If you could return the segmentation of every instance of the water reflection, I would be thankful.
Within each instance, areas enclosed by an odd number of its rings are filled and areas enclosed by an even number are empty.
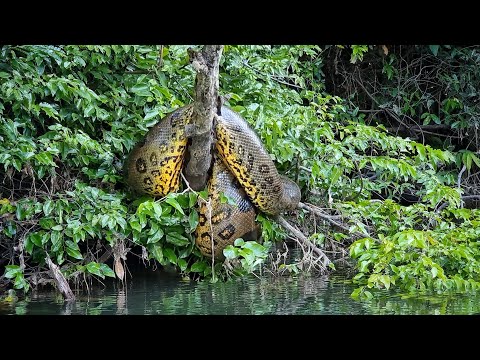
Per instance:
[[[355,301],[349,296],[353,290],[352,285],[346,284],[341,276],[261,278],[250,277],[224,283],[195,282],[181,279],[178,275],[159,271],[136,271],[133,278],[123,283],[112,281],[102,287],[98,286],[91,288],[89,292],[76,292],[77,300],[73,302],[65,302],[60,295],[51,291],[42,291],[32,292],[28,298],[7,304],[0,303],[0,314],[31,314],[98,315],[102,314],[115,315],[134,315],[197,314],[230,315],[250,314],[255,315],[268,314],[281,315],[300,314],[311,315],[334,314],[351,315],[376,314],[382,315],[401,314],[430,314],[434,315],[453,314],[480,314],[480,296],[456,295],[405,297],[390,291],[381,293],[370,301]]]

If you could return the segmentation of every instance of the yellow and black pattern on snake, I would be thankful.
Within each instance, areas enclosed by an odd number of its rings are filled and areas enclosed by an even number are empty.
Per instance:
[[[174,111],[163,118],[160,122],[150,129],[143,139],[133,149],[126,160],[125,167],[127,183],[136,191],[154,196],[164,196],[171,192],[178,191],[180,184],[180,173],[182,169],[186,152],[187,140],[185,133],[185,125],[189,123],[192,117],[193,105],[188,105]]]
[[[202,203],[199,209],[199,223],[195,231],[196,245],[204,256],[212,257],[212,242],[213,240],[214,258],[220,260],[224,259],[223,250],[227,245],[233,245],[236,238],[242,238],[245,240],[257,240],[260,232],[260,227],[255,222],[256,210],[237,180],[227,168],[219,157],[214,152],[214,159],[212,173],[207,184],[211,209],[210,213],[206,204]],[[232,200],[234,205],[221,201],[221,193]]]
[[[205,256],[211,256],[212,243],[209,233],[213,234],[213,239],[216,258],[223,258],[223,247],[233,243],[236,238],[241,237],[245,240],[257,240],[259,229],[255,222],[255,208],[252,203],[265,213],[273,215],[296,207],[300,199],[300,190],[297,184],[286,177],[279,175],[272,160],[258,137],[243,118],[227,107],[221,107],[221,115],[215,125],[216,138],[215,143],[216,152],[230,172],[216,159],[209,185],[211,194],[217,197],[212,199],[213,207],[212,225],[214,231],[206,230],[207,219],[204,210],[200,211],[200,221],[196,238],[197,245]],[[174,111],[166,116],[146,134],[143,140],[134,147],[127,159],[125,165],[127,183],[136,191],[154,196],[164,196],[179,189],[180,183],[180,173],[183,167],[187,144],[184,127],[191,122],[193,106],[189,105]],[[221,203],[218,199],[220,190],[236,201],[237,207]]]
[[[258,136],[243,118],[232,110],[224,106],[221,110],[221,117],[217,118],[215,129],[217,140],[215,144],[217,150],[226,165],[238,180],[253,203],[262,211],[271,215],[277,215],[283,211],[296,209],[301,196],[299,186],[288,178],[279,174],[269,154],[264,147]]]

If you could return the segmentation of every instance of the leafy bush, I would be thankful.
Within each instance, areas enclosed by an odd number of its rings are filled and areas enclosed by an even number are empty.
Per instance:
[[[5,277],[14,288],[28,290],[35,282],[35,275],[46,269],[45,259],[48,254],[70,281],[82,274],[97,278],[114,277],[117,258],[164,266],[173,266],[184,275],[197,279],[223,279],[259,270],[264,263],[273,243],[287,239],[285,230],[270,218],[261,214],[263,244],[238,240],[224,251],[228,264],[211,264],[194,246],[193,232],[198,222],[196,201],[204,192],[179,191],[160,200],[130,193],[123,182],[122,168],[125,157],[139,139],[165,114],[191,101],[194,87],[194,72],[188,64],[187,46],[1,46],[0,51],[0,232],[0,251]],[[462,167],[469,173],[480,163],[474,150],[443,148],[390,134],[378,121],[370,122],[348,95],[344,99],[327,93],[325,74],[331,49],[342,51],[341,47],[297,46],[249,46],[225,46],[220,68],[220,88],[229,105],[243,116],[257,132],[282,173],[297,181],[302,190],[302,202],[324,208],[329,217],[343,220],[341,227],[300,209],[286,215],[319,248],[341,255],[349,249],[358,270],[354,280],[360,286],[354,295],[371,296],[371,290],[398,287],[405,291],[431,290],[438,291],[477,289],[478,282],[477,211],[463,208],[463,190],[457,186]],[[466,103],[451,92],[442,102],[443,110],[420,112],[417,103],[401,111],[420,118],[427,124],[435,123],[447,113],[453,115],[465,110]],[[346,59],[350,66],[362,66],[375,48],[357,45]],[[397,60],[385,57],[386,79],[398,76]],[[410,206],[399,205],[406,194],[416,198]],[[295,264],[284,265],[294,273],[303,267]],[[473,51],[449,56],[473,56]],[[389,101],[390,93],[385,93],[382,105]],[[469,87],[463,81],[458,90]],[[448,49],[438,48],[438,56]]]

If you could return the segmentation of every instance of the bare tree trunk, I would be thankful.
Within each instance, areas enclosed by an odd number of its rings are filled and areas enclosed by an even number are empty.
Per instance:
[[[196,91],[193,109],[193,123],[186,128],[186,132],[187,136],[192,138],[192,144],[190,145],[189,152],[190,157],[185,168],[185,176],[188,181],[191,188],[197,191],[201,190],[205,187],[207,179],[207,172],[211,165],[212,122],[219,106],[218,87],[219,89],[219,62],[223,49],[223,45],[205,45],[201,52],[196,52],[189,48],[190,61],[197,72],[196,79]]]

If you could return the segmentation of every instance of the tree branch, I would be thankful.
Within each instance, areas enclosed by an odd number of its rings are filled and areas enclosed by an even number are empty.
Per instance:
[[[202,190],[206,184],[208,172],[211,162],[212,124],[214,116],[217,112],[218,107],[219,71],[219,62],[223,49],[223,45],[205,45],[200,53],[189,49],[188,51],[192,65],[197,72],[195,90],[195,96],[193,108],[192,123],[185,129],[187,136],[192,137],[192,142],[189,148],[189,157],[185,169],[185,176],[190,184],[191,188],[197,191]]]
[[[312,205],[308,205],[304,203],[300,202],[299,201],[298,207],[306,210],[313,213],[319,217],[329,222],[333,225],[338,227],[352,234],[353,235],[361,238],[366,236],[366,235],[359,232],[351,232],[349,228],[343,224],[337,221],[335,221],[336,217],[326,214],[322,212],[317,208]]]

